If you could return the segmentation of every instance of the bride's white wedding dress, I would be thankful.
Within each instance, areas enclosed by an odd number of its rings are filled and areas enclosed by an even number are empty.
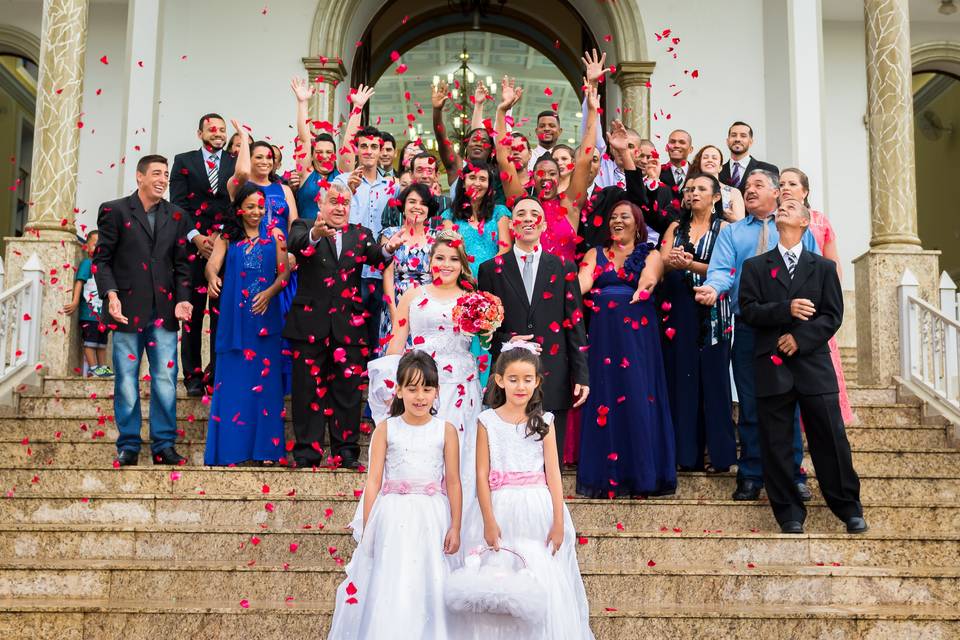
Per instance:
[[[421,286],[409,305],[408,325],[412,348],[423,351],[432,357],[437,363],[440,385],[436,417],[452,424],[458,433],[460,449],[460,474],[462,482],[464,513],[472,506],[475,496],[475,450],[477,419],[482,407],[481,388],[476,359],[470,352],[472,338],[457,331],[451,315],[457,299],[442,300],[429,293],[428,286]],[[368,399],[373,420],[378,424],[389,417],[389,409],[397,387],[396,372],[400,356],[392,355],[370,361]],[[359,507],[351,526],[354,530],[354,537],[359,539],[362,520]]]

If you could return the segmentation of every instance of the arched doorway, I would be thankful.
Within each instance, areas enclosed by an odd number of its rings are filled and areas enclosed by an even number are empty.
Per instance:
[[[960,45],[948,43],[935,43],[914,49],[914,70],[913,81],[918,233],[924,247],[941,250],[940,265],[956,282],[960,277],[960,227],[956,220],[956,203],[960,201],[960,183],[957,179],[960,165]]]
[[[13,161],[0,163],[0,183],[3,187],[0,197],[0,237],[22,235],[27,218],[32,160],[34,125],[36,102],[40,42],[33,34],[8,25],[0,25],[0,157]]]
[[[348,86],[374,81],[391,67],[390,53],[396,51],[402,55],[424,42],[445,34],[482,31],[509,37],[531,47],[550,60],[572,86],[580,85],[580,57],[584,49],[602,44],[608,55],[608,62],[619,70],[606,87],[606,112],[619,114],[628,125],[647,131],[649,126],[649,92],[646,86],[654,65],[646,60],[646,44],[639,10],[634,2],[585,3],[568,0],[389,0],[383,3],[372,0],[319,0],[310,43],[310,56],[304,59],[305,67],[329,84],[329,90],[313,107],[316,117],[333,121],[340,120]]]

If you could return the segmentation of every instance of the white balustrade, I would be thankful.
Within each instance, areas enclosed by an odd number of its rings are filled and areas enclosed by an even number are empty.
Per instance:
[[[7,399],[25,379],[35,373],[40,354],[40,329],[42,302],[42,286],[43,268],[37,255],[33,253],[23,267],[23,280],[0,293],[0,401]],[[0,265],[0,287],[2,287],[3,269]]]
[[[960,424],[960,350],[958,340],[960,336],[960,323],[957,319],[956,304],[956,288],[945,272],[940,281],[940,299],[942,308],[938,309],[920,298],[918,281],[910,271],[906,269],[899,285],[901,377],[904,384],[917,390],[946,417],[956,424]]]

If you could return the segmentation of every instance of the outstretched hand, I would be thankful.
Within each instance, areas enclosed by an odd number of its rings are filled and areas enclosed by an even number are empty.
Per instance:
[[[362,84],[357,87],[355,92],[349,97],[355,109],[363,109],[366,104],[375,93],[374,88]]]
[[[311,86],[306,79],[298,77],[292,78],[290,86],[298,102],[306,102],[314,95],[316,90],[315,87]]]
[[[598,56],[596,49],[585,53],[581,60],[585,67],[587,82],[595,86],[604,78],[607,70],[605,67],[606,53],[604,52]]]
[[[522,87],[516,86],[516,79],[505,75],[501,82],[501,101],[498,107],[503,110],[509,110],[519,101],[522,96]]]
[[[433,108],[438,109],[442,108],[449,98],[448,93],[448,85],[445,80],[441,80],[437,85],[432,88],[432,93],[431,100]]]
[[[627,131],[621,120],[615,120],[611,123],[608,135],[608,139],[610,147],[617,152],[626,152],[629,146],[629,141]]]

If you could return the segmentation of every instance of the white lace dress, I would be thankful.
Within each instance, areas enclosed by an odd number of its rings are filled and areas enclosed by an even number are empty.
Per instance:
[[[545,624],[535,629],[520,627],[509,618],[486,615],[458,616],[454,623],[459,631],[457,637],[479,640],[498,638],[516,640],[590,640],[594,638],[589,626],[589,609],[585,590],[576,559],[576,536],[573,522],[567,507],[563,506],[564,540],[556,556],[549,553],[546,542],[553,520],[553,508],[549,490],[544,481],[514,487],[507,478],[503,487],[491,491],[494,516],[501,530],[501,545],[520,552],[547,594]],[[544,471],[543,443],[535,436],[526,437],[526,423],[517,425],[503,421],[492,408],[480,413],[479,420],[486,430],[489,446],[491,476],[503,478],[520,474],[528,478]],[[478,509],[465,513],[462,535],[464,553],[468,554],[478,547],[485,547],[482,518]],[[553,416],[548,412],[544,418],[552,424]]]
[[[444,422],[437,418],[422,426],[408,425],[400,416],[387,420],[387,447],[383,482],[363,536],[346,568],[346,577],[337,590],[336,605],[329,638],[339,640],[384,640],[394,638],[408,640],[446,640],[450,635],[443,593],[446,578],[456,563],[455,557],[445,555],[443,549],[444,539],[450,525],[450,512],[447,497],[440,489],[444,476]]]
[[[411,302],[409,309],[409,330],[413,348],[425,352],[437,362],[440,384],[437,417],[451,423],[458,432],[460,444],[461,474],[465,507],[475,495],[475,448],[477,417],[482,408],[481,388],[475,356],[470,353],[471,338],[456,331],[452,319],[452,312],[457,300],[440,300],[430,295],[426,287],[420,287]],[[389,415],[389,408],[396,390],[396,371],[400,356],[386,356],[370,362],[368,369],[370,377],[368,399],[374,421],[377,425]]]

